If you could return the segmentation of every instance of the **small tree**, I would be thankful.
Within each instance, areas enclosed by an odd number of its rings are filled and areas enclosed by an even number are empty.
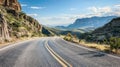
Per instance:
[[[71,33],[68,33],[67,36],[69,39],[68,40],[72,41],[73,36],[72,35]]]
[[[117,54],[120,47],[120,38],[116,38],[116,43],[114,47],[116,51]]]
[[[120,47],[120,38],[116,37],[111,37],[109,40],[105,39],[104,42],[109,45],[110,45],[110,51],[112,52],[113,49],[115,49],[115,51],[117,54]]]
[[[71,33],[68,33],[67,35],[68,37],[72,37]]]
[[[111,52],[114,48],[116,43],[116,38],[115,37],[111,37],[109,41],[110,48]]]

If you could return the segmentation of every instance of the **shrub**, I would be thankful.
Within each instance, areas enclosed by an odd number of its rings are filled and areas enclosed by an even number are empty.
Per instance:
[[[117,54],[120,47],[120,38],[118,37],[112,37],[107,40],[106,38],[104,41],[106,44],[110,45],[110,50],[111,52],[114,48],[115,50],[115,51]]]

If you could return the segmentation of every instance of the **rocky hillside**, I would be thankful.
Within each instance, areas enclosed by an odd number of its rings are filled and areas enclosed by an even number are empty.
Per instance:
[[[98,28],[91,32],[85,33],[81,35],[80,36],[81,39],[85,39],[86,41],[93,42],[98,42],[96,43],[101,42],[101,43],[105,41],[103,40],[110,39],[112,37],[120,37],[120,17],[117,18],[112,19],[110,22],[109,22],[103,26]]]
[[[38,22],[38,21],[29,16],[28,17],[25,13],[21,12],[21,7],[18,1],[16,0],[0,0],[0,42],[4,41],[5,40],[10,40],[14,38],[24,37],[25,36],[29,37],[34,36],[39,36],[41,35],[42,27]]]
[[[120,37],[120,17],[118,18],[116,18],[111,21],[102,27],[97,29],[94,31],[93,32],[94,35],[96,36],[109,37]]]

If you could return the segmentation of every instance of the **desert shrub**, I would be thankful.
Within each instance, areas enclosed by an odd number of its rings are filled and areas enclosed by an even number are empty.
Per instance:
[[[70,33],[69,33],[63,38],[68,41],[73,41],[73,35]]]
[[[110,45],[110,51],[114,51],[112,50],[115,49],[115,51],[117,54],[120,47],[120,38],[118,37],[112,37],[108,39],[104,39],[106,40],[104,42],[109,45]]]

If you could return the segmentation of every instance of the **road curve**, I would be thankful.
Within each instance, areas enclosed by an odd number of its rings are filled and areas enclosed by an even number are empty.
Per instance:
[[[33,40],[26,41],[12,45],[13,46],[9,46],[0,49],[0,67],[64,67],[62,66],[67,67],[120,67],[120,57],[118,57],[93,50],[93,49],[83,47],[76,44],[65,41],[62,39],[58,37],[44,37],[46,38],[41,38]]]

